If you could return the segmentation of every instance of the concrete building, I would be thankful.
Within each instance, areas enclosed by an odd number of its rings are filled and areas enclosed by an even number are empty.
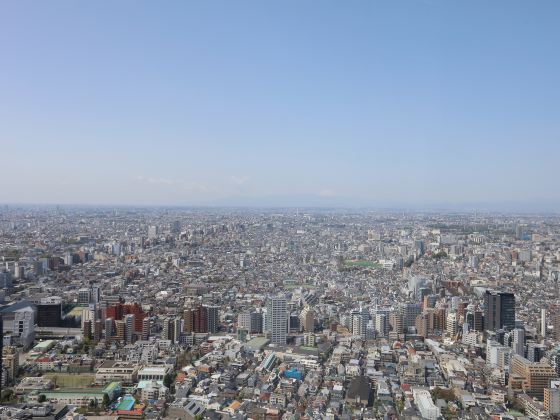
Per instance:
[[[532,362],[525,358],[518,355],[514,355],[511,360],[511,377],[516,375],[521,378],[523,391],[532,397],[539,398],[542,402],[544,395],[544,390],[549,387],[551,380],[557,377],[557,374],[551,366],[545,363],[538,363]]]
[[[416,387],[412,389],[414,401],[416,404],[423,418],[429,420],[437,420],[441,416],[441,412],[439,408],[434,404],[430,393],[427,389],[423,388],[416,388]]]
[[[287,327],[287,304],[285,296],[277,296],[275,297],[270,297],[267,301],[266,307],[267,311],[266,316],[266,323],[267,331],[270,335],[271,342],[275,344],[286,345]]]
[[[486,290],[484,297],[484,307],[485,305],[484,321],[486,330],[495,331],[501,329],[512,330],[515,326],[515,297],[513,293],[505,292],[499,292],[490,290]]]

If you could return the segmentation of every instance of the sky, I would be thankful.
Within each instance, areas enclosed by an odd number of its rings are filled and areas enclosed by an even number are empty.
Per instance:
[[[259,206],[355,206],[412,208],[443,207],[560,209],[560,33],[558,1],[475,0],[343,1],[312,0],[254,1],[17,1],[0,3],[0,203]]]

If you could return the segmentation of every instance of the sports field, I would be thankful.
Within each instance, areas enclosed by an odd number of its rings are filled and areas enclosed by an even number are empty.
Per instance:
[[[359,267],[378,268],[382,268],[382,265],[377,262],[372,261],[358,260],[348,260],[344,262],[344,265],[348,267]]]
[[[95,379],[95,375],[91,374],[78,374],[56,373],[45,373],[43,376],[46,378],[53,380],[58,387],[63,388],[87,388],[91,387]]]

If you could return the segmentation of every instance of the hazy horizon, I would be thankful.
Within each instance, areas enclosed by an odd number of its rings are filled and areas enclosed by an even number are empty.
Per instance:
[[[556,170],[560,152],[560,60],[556,53],[560,30],[557,20],[560,2],[481,1],[459,2],[416,0],[399,4],[363,1],[350,3],[331,2],[164,2],[6,2],[0,5],[0,44],[3,54],[0,88],[1,203],[166,206],[317,207],[427,209],[432,208],[559,212],[560,198]]]

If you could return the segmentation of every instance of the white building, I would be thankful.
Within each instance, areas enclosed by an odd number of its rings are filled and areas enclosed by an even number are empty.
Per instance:
[[[432,398],[430,393],[427,389],[423,388],[412,388],[414,400],[423,418],[430,420],[437,420],[441,416],[441,412],[439,408],[433,403]]]
[[[272,297],[268,299],[266,307],[267,311],[266,318],[266,322],[267,330],[270,334],[271,342],[275,344],[286,345],[287,325],[287,304],[286,299],[283,295],[278,297]]]

